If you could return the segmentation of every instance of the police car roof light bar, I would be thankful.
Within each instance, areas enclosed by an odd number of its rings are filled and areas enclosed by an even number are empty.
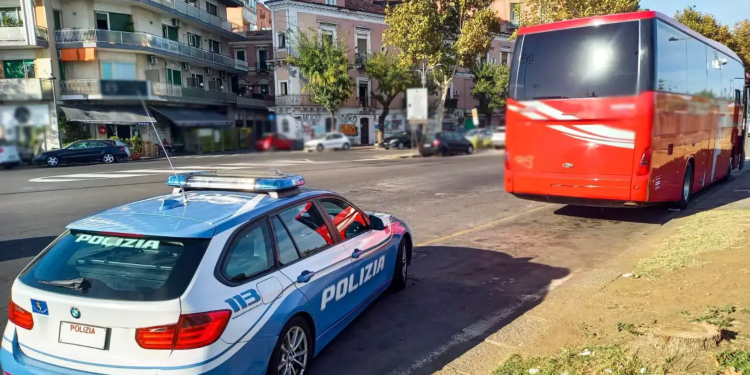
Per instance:
[[[224,171],[218,172],[200,172],[188,173],[171,176],[167,179],[167,185],[173,187],[178,187],[182,189],[199,190],[203,189],[210,190],[234,190],[263,193],[276,193],[293,189],[295,190],[304,185],[305,181],[303,177],[298,175],[275,175],[252,173],[253,174],[233,173],[228,173]]]

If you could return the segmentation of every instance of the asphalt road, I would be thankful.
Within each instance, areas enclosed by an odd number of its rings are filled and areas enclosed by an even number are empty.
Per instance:
[[[249,169],[279,168],[286,172],[303,174],[309,186],[339,191],[364,209],[393,213],[409,223],[415,235],[415,259],[410,270],[409,286],[402,293],[383,295],[322,352],[308,374],[430,374],[472,347],[485,337],[538,303],[542,303],[549,290],[579,273],[591,270],[670,219],[672,214],[660,207],[642,210],[607,210],[557,206],[519,200],[504,192],[502,151],[446,158],[379,159],[405,151],[352,151],[348,152],[255,154],[181,158],[172,161],[181,170],[234,168]],[[145,162],[0,171],[0,317],[0,326],[4,326],[11,283],[24,265],[72,221],[115,205],[171,191],[163,184],[170,172],[165,159]]]

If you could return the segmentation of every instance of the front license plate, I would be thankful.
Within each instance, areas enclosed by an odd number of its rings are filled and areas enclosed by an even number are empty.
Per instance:
[[[64,343],[100,349],[104,349],[106,344],[107,328],[77,324],[75,323],[61,322],[59,338],[59,342]]]

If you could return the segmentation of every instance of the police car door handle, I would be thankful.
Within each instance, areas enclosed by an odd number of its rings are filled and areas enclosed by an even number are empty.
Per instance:
[[[355,249],[352,254],[352,258],[356,259],[360,257],[360,256],[365,252],[359,249]]]
[[[299,283],[306,283],[310,281],[315,274],[315,272],[305,270],[298,276],[297,281]]]

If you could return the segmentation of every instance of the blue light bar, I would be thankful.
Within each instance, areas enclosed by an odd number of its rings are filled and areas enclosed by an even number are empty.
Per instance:
[[[222,174],[214,172],[197,172],[193,173],[188,173],[171,176],[167,179],[167,186],[176,187],[182,187],[190,189],[212,189],[235,190],[258,192],[272,192],[286,190],[305,185],[305,181],[303,177],[298,175],[285,175],[277,176],[251,175],[233,174],[235,175]]]

